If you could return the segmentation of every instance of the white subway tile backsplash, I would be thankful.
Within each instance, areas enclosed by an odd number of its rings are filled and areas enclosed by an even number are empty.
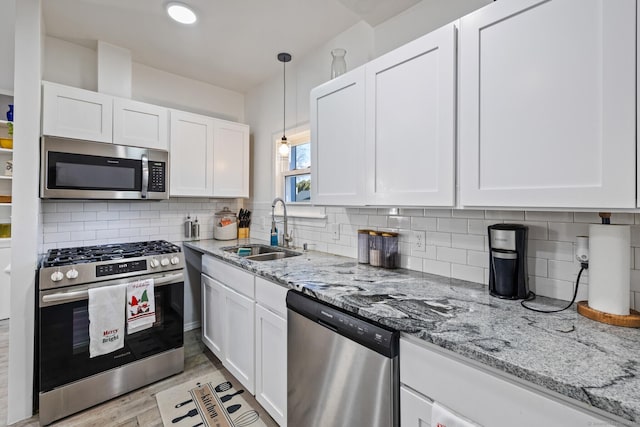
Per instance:
[[[411,217],[405,216],[390,216],[388,219],[388,224],[387,226],[391,228],[406,229],[410,229],[411,227]]]
[[[452,217],[455,218],[481,219],[485,219],[485,212],[482,210],[473,210],[459,209],[456,209],[452,210]]]
[[[501,210],[497,211],[487,210],[485,213],[485,219],[498,219],[504,221],[524,221],[524,211],[511,211]]]
[[[528,245],[528,255],[537,258],[554,259],[564,261],[569,261],[573,259],[573,244],[568,242],[543,241],[541,240],[529,240]]]
[[[452,209],[425,209],[425,216],[428,217],[444,218],[451,217],[452,213]]]
[[[478,283],[482,283],[484,278],[484,269],[479,267],[451,263],[451,277],[459,279],[464,280],[470,281]]]
[[[370,215],[368,217],[368,225],[372,227],[387,227],[387,222],[388,216]]]
[[[576,242],[576,236],[584,236],[589,234],[589,224],[573,223],[549,223],[549,240],[557,241],[572,242]]]
[[[73,240],[95,240],[96,238],[96,231],[92,230],[88,231],[77,231],[71,232],[70,238]]]
[[[570,212],[557,212],[535,211],[526,211],[525,216],[527,221],[538,221],[569,222],[573,222],[573,217],[574,213]]]
[[[84,204],[81,202],[58,202],[57,207],[57,212],[82,212],[84,209]]]
[[[97,213],[95,212],[71,212],[71,220],[74,221],[96,221],[97,219]]]
[[[485,268],[489,268],[489,256],[488,252],[482,252],[470,250],[467,253],[467,264],[473,266]]]
[[[70,222],[71,220],[71,213],[69,212],[65,212],[63,213],[44,213],[43,216],[43,223],[49,223]]]
[[[481,251],[485,250],[485,240],[484,236],[473,235],[465,234],[451,234],[451,247],[455,248],[468,249],[477,251]]]
[[[115,220],[119,219],[119,212],[115,211],[116,212],[108,211],[99,211],[96,216],[96,220],[100,221],[109,220]]]
[[[429,273],[449,277],[451,277],[451,263],[447,262],[427,259],[423,260],[423,270],[425,273]]]
[[[529,274],[532,275],[542,277],[548,277],[548,260],[541,258],[535,258],[527,257],[527,265]]]
[[[404,268],[488,284],[489,258],[487,248],[487,226],[504,222],[522,223],[529,227],[528,266],[532,289],[541,295],[571,299],[579,265],[574,259],[574,245],[575,235],[588,233],[588,223],[600,223],[597,213],[583,212],[532,212],[500,210],[486,211],[482,210],[411,208],[360,208],[326,207],[327,218],[320,221],[292,220],[290,224],[296,247],[308,242],[311,250],[335,253],[353,258],[357,256],[357,230],[364,228],[399,231],[400,266]],[[157,202],[104,201],[84,202],[42,201],[42,232],[41,249],[45,250],[62,247],[161,239],[177,242],[184,240],[182,226],[187,214],[200,217],[202,238],[212,237],[213,213],[227,206],[234,212],[241,206],[253,210],[252,237],[268,240],[271,211],[270,202],[255,204],[246,201],[188,198]],[[639,270],[631,269],[632,306],[640,306],[640,214],[613,213],[612,222],[622,224],[637,223],[632,228],[631,265]],[[424,248],[419,250],[414,249],[414,235],[415,231],[424,233]],[[586,299],[588,271],[581,276],[580,299]],[[332,224],[338,225],[340,232],[340,240],[334,240],[330,231]],[[261,226],[263,217],[267,226]]]
[[[84,230],[84,224],[81,222],[62,222],[57,224],[57,231],[59,232],[63,232],[80,231]]]
[[[437,231],[437,218],[417,217],[411,217],[411,229],[414,230]]]
[[[437,229],[440,232],[448,232],[455,233],[466,234],[468,230],[468,220],[466,219],[440,218],[438,218]]]
[[[466,264],[467,255],[466,250],[444,247],[437,247],[437,260],[460,264]]]
[[[428,245],[434,245],[440,247],[444,246],[449,248],[451,245],[451,233],[431,232],[426,232],[426,241]]]

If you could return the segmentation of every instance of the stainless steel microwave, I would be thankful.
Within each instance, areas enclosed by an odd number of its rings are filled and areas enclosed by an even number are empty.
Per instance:
[[[85,141],[55,137],[43,136],[41,140],[40,197],[46,199],[130,199],[153,200],[168,199],[168,151],[161,150]]]

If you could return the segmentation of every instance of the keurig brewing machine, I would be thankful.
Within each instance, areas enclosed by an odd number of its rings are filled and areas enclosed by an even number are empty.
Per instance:
[[[489,241],[489,291],[492,296],[507,299],[526,299],[529,293],[527,266],[527,242],[528,226],[516,224],[495,224],[488,227]]]

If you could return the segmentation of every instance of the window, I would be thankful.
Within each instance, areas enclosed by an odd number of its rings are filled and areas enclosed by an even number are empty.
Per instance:
[[[311,174],[310,139],[310,132],[306,131],[288,137],[290,145],[290,152],[288,157],[280,158],[280,172],[277,181],[277,187],[276,191],[287,203],[304,202],[310,203]],[[278,140],[275,144],[279,144]]]

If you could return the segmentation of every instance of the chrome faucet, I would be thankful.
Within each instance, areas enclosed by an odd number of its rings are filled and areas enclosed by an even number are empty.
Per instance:
[[[275,222],[275,209],[277,202],[281,202],[283,206],[284,216],[284,221],[283,240],[282,245],[288,249],[290,244],[293,239],[288,232],[288,221],[286,205],[285,201],[281,198],[278,197],[273,200],[272,205],[272,221]]]

